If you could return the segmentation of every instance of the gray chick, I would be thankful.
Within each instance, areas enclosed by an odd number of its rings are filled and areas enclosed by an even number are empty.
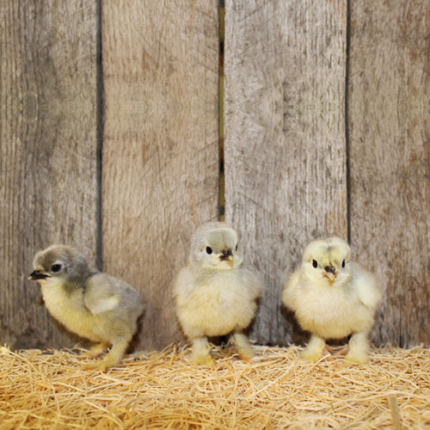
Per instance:
[[[136,290],[123,281],[107,274],[90,270],[84,256],[75,249],[64,245],[53,245],[36,254],[33,265],[34,270],[27,279],[35,280],[40,284],[45,305],[52,316],[60,322],[69,330],[96,343],[91,349],[92,355],[99,355],[111,345],[111,349],[104,359],[93,364],[87,364],[84,368],[97,368],[103,371],[120,362],[137,328],[137,320],[143,311],[143,306],[140,298]]]

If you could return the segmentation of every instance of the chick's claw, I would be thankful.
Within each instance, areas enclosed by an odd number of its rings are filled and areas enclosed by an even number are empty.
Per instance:
[[[345,358],[346,361],[357,364],[366,364],[370,361],[369,360],[368,356],[364,354],[358,355],[350,353],[348,353]]]
[[[300,353],[300,358],[306,361],[316,362],[322,357],[322,353],[318,351],[312,350],[308,350],[306,349]]]
[[[250,364],[252,363],[252,360],[254,356],[253,352],[250,356],[245,353],[239,353],[239,358],[244,361]]]
[[[215,363],[211,355],[207,355],[205,356],[200,356],[192,357],[192,359],[196,364],[201,365],[207,367],[214,367],[215,365]]]
[[[84,365],[82,367],[83,370],[92,370],[96,369],[104,372],[105,371],[106,371],[109,366],[103,359],[102,361],[100,361],[92,363],[87,363]]]
[[[332,354],[332,348],[327,348],[327,345],[323,350],[321,356],[331,361],[333,360]]]
[[[344,347],[339,350],[336,351],[332,354],[335,356],[346,356],[349,352],[349,347],[350,346],[346,345]]]
[[[325,347],[323,351],[324,352],[328,353],[325,355],[329,354],[333,354],[334,349],[328,345],[325,345]]]

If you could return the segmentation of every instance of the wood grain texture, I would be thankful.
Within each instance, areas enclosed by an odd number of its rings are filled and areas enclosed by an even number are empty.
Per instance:
[[[347,206],[344,99],[346,56],[346,1],[290,1],[243,0],[226,2],[225,27],[225,164],[226,186],[226,221],[232,223],[240,231],[245,258],[265,275],[266,287],[250,337],[262,344],[286,344],[292,341],[303,341],[302,335],[293,333],[292,326],[281,310],[281,292],[287,271],[292,271],[300,261],[305,245],[313,239],[335,234],[343,238],[347,238]]]
[[[183,339],[175,315],[171,288],[174,277],[188,259],[190,237],[200,223],[218,219],[219,144],[218,139],[218,19],[217,2],[213,0],[122,1],[104,0],[102,4],[103,62],[105,101],[105,117],[103,159],[103,269],[109,273],[121,277],[139,290],[147,306],[142,325],[139,348],[148,349],[164,347],[172,342]]]
[[[430,110],[430,5],[428,1],[407,2],[396,0],[377,2],[367,1],[351,2],[351,42],[349,102],[351,171],[351,240],[359,260],[378,273],[385,295],[372,339],[378,343],[392,342],[404,346],[430,342]]]
[[[60,333],[50,319],[44,306],[37,306],[40,291],[37,283],[25,280],[32,269],[32,261],[36,251],[53,243],[65,243],[77,247],[95,263],[96,243],[97,186],[96,181],[97,120],[96,51],[96,0],[83,3],[79,1],[57,2],[46,0],[31,2],[3,0],[0,9],[0,210],[0,344],[6,343],[14,348],[38,348],[70,346],[72,341]]]

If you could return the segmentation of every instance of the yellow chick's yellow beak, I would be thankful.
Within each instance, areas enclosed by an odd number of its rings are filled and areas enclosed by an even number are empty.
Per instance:
[[[326,277],[328,278],[330,282],[333,282],[335,280],[336,276],[335,274],[331,273],[326,273]]]

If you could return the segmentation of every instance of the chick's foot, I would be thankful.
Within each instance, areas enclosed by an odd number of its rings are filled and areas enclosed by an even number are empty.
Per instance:
[[[216,364],[215,363],[211,355],[208,355],[204,356],[192,356],[192,361],[193,361],[197,364],[207,367],[212,367]]]
[[[214,366],[214,361],[211,355],[210,347],[207,338],[199,338],[194,340],[193,342],[191,358],[192,361],[200,365],[204,365],[205,366],[210,367]]]
[[[300,358],[309,361],[315,362],[319,360],[322,356],[326,347],[325,342],[323,339],[313,335],[310,340],[307,346],[300,354]]]
[[[93,363],[88,363],[83,366],[82,367],[83,370],[90,370],[97,369],[104,372],[109,367],[105,360],[101,360]]]
[[[345,358],[347,361],[358,364],[366,364],[369,362],[369,358],[368,356],[363,354],[359,355],[356,355],[349,353]]]
[[[333,355],[336,356],[346,356],[349,352],[349,345],[346,345],[340,349],[333,352]]]
[[[250,343],[248,339],[244,334],[240,333],[235,333],[232,337],[230,341],[233,351],[237,353],[240,359],[249,363],[251,363],[253,358],[255,354]]]
[[[344,359],[350,362],[360,364],[367,364],[369,360],[368,353],[369,347],[369,343],[367,333],[355,333],[351,338],[349,344],[349,352]]]
[[[98,369],[104,372],[108,368],[116,365],[121,361],[128,346],[128,340],[121,338],[113,342],[112,347],[110,351],[103,360],[93,363],[88,363],[83,369]]]

